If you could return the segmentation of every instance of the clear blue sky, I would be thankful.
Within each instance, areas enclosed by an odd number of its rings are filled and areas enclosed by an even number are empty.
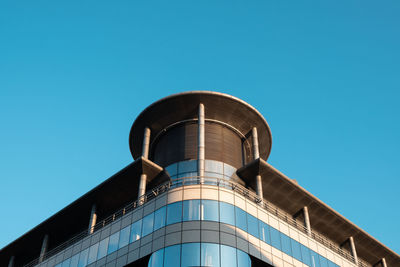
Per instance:
[[[400,177],[400,80],[400,1],[388,1],[169,1],[4,1],[0,1],[0,218],[0,247],[4,246],[35,226],[131,162],[128,139],[131,124],[143,108],[167,95],[188,90],[214,90],[230,94],[249,102],[265,116],[272,130],[273,144],[269,162],[332,207],[394,250],[400,253],[399,209]]]

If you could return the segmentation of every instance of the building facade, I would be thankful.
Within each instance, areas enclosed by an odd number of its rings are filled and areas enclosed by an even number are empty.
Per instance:
[[[280,267],[339,267],[400,266],[400,256],[385,246],[342,216],[266,162],[271,150],[271,133],[267,122],[257,110],[240,99],[221,93],[202,91],[196,91],[173,95],[157,101],[144,110],[134,122],[130,134],[129,143],[134,162],[0,251],[0,266],[77,267],[113,266],[184,267],[192,266],[239,267],[275,266]]]

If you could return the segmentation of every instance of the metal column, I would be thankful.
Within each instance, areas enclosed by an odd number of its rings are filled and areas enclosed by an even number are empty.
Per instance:
[[[8,267],[14,267],[15,256],[11,256],[9,262]]]
[[[147,159],[148,157],[149,152],[150,136],[150,130],[147,126],[144,130],[143,142],[142,151],[142,157]],[[145,193],[146,192],[147,178],[147,174],[142,173],[140,177],[139,187],[138,192],[139,204],[142,204],[144,201],[144,197],[142,197]]]
[[[304,222],[306,229],[308,235],[311,236],[311,227],[309,215],[308,208],[309,207],[305,206],[303,208]]]
[[[48,238],[49,238],[47,234],[46,234],[43,239],[42,244],[41,250],[39,258],[39,263],[41,263],[44,259],[44,257],[47,251],[48,245]]]
[[[89,221],[88,234],[92,234],[94,231],[94,227],[96,223],[97,217],[96,210],[96,206],[94,203],[91,210],[90,220]]]
[[[350,237],[349,238],[351,253],[354,258],[354,262],[357,266],[358,264],[358,259],[356,250],[354,240],[354,239],[352,236]]]
[[[201,102],[199,105],[198,116],[198,176],[203,177],[204,177],[205,161],[205,115],[204,106]],[[201,183],[203,183],[202,179],[201,178]]]
[[[257,128],[255,127],[253,127],[252,132],[252,138],[253,156],[254,160],[258,159],[259,157],[259,152],[258,135]],[[261,175],[258,174],[255,178],[256,180],[256,192],[258,196],[262,199],[263,199],[263,191],[262,186]]]

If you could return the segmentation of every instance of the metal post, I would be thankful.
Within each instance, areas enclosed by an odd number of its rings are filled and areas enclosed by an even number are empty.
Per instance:
[[[44,257],[47,251],[48,245],[48,238],[49,238],[47,234],[46,234],[43,239],[42,244],[41,250],[39,258],[39,263],[41,263],[44,259]]]
[[[205,115],[204,106],[201,102],[199,105],[198,116],[198,176],[202,177],[204,176],[205,162]]]
[[[357,266],[358,264],[358,259],[356,250],[355,246],[354,239],[351,235],[351,237],[349,237],[350,246],[351,250],[351,253],[354,258],[354,262]]]
[[[142,153],[142,157],[147,159],[148,157],[149,152],[150,136],[151,131],[150,130],[148,127],[145,127],[144,132],[143,140]],[[144,197],[142,197],[145,193],[146,192],[147,178],[147,174],[142,173],[140,177],[140,179],[138,193],[139,204],[143,204],[145,200]]]
[[[386,261],[385,258],[382,258],[381,261],[382,267],[387,267]]]
[[[257,128],[255,127],[253,127],[252,132],[252,138],[253,156],[254,160],[259,158],[259,150],[258,137]],[[262,199],[263,199],[263,193],[262,184],[261,175],[257,175],[256,178],[256,192],[258,196]]]
[[[96,223],[97,217],[96,210],[96,206],[94,203],[92,206],[91,213],[90,217],[88,230],[88,234],[92,234],[94,231],[94,227]]]
[[[309,207],[305,206],[303,208],[304,222],[306,229],[308,235],[311,236],[311,227],[309,215],[308,208]]]
[[[14,267],[15,256],[11,256],[9,262],[8,267]]]

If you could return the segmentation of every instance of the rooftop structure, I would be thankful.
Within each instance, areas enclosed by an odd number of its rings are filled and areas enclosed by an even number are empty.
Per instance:
[[[272,143],[271,131],[265,119],[256,109],[240,99],[224,94],[205,91],[194,91],[169,96],[152,104],[139,115],[132,126],[129,139],[130,148],[134,161],[123,169],[7,246],[0,250],[0,266],[80,267],[85,266],[147,266],[151,267],[184,266],[297,266],[327,267],[368,266],[400,266],[400,256],[301,187],[298,183],[282,174],[267,162]]]

